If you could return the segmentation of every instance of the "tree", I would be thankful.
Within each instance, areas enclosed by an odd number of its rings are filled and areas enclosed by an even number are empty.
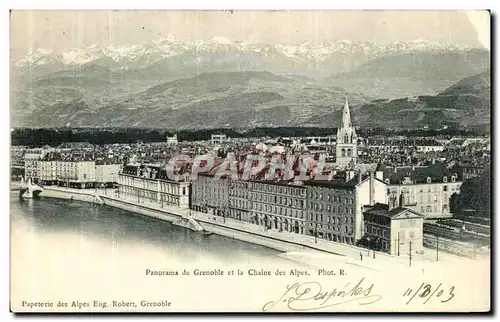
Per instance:
[[[463,215],[469,215],[491,218],[491,209],[490,205],[491,199],[491,175],[490,170],[488,167],[480,176],[465,181],[460,188],[460,194],[453,194],[450,199],[450,209],[452,213]]]

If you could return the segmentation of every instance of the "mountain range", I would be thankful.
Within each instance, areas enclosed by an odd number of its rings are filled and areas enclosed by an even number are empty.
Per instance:
[[[430,108],[425,97],[432,97],[452,110],[490,111],[484,104],[489,103],[489,87],[480,82],[488,73],[490,66],[490,52],[475,46],[445,45],[423,41],[403,42],[379,45],[374,43],[342,41],[316,45],[309,43],[293,45],[276,45],[254,44],[217,37],[208,41],[189,42],[177,40],[170,34],[158,40],[142,46],[113,47],[103,48],[92,46],[59,53],[40,49],[11,63],[11,121],[14,126],[149,126],[175,128],[277,126],[332,125],[347,92],[354,109],[365,114],[357,118],[361,124],[384,123],[384,118],[392,116],[383,108],[393,111],[394,102],[408,97],[421,108]],[[476,98],[468,93],[481,86],[479,110]],[[419,115],[416,122],[420,124],[428,119]],[[461,97],[445,101],[443,97]],[[404,106],[403,110],[417,108]],[[408,123],[416,126],[415,119]]]

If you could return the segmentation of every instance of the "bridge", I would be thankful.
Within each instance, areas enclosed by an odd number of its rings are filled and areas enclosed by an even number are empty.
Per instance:
[[[31,199],[38,196],[43,190],[43,188],[31,182],[31,178],[28,178],[28,180],[26,183],[23,177],[21,180],[20,189],[20,197],[27,199]]]

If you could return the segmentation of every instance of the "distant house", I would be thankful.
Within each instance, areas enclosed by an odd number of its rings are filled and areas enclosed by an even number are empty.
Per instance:
[[[167,144],[170,145],[174,145],[178,144],[178,141],[177,134],[172,135],[174,136],[167,136]]]
[[[222,144],[226,143],[229,139],[226,134],[216,133],[215,133],[211,135],[211,140],[212,144]]]

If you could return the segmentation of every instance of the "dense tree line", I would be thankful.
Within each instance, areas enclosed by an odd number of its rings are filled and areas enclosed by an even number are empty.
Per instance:
[[[12,130],[11,135],[12,145],[21,145],[33,147],[47,145],[56,146],[64,142],[87,142],[93,144],[128,143],[134,143],[138,141],[149,142],[164,142],[168,135],[173,135],[173,131],[161,129],[117,128],[110,129],[68,128],[17,128]],[[175,132],[178,136],[179,141],[186,141],[209,140],[212,133],[226,133],[230,138],[253,137],[286,137],[323,136],[335,134],[337,128],[301,127],[277,127],[275,128],[256,128],[248,130],[218,129],[183,130]],[[383,135],[387,136],[398,135],[425,137],[468,135],[482,135],[481,131],[477,130],[452,129],[442,130],[403,130],[399,131],[380,128],[373,128],[365,129],[358,129],[359,136],[366,137],[378,135]]]
[[[451,212],[459,216],[473,216],[487,218],[491,218],[491,169],[487,168],[480,176],[465,181],[460,188],[460,194],[452,194],[450,202]]]

